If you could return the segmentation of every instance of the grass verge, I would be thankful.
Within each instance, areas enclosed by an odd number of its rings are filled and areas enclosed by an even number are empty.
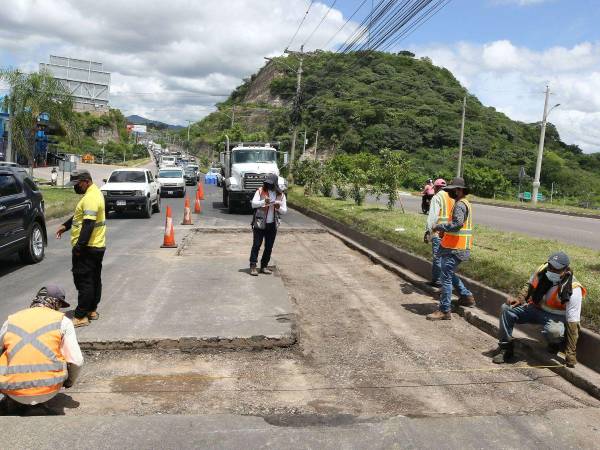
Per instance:
[[[127,161],[124,163],[119,163],[118,165],[126,167],[139,167],[144,165],[150,162],[150,158],[146,156],[146,158],[135,159]]]
[[[40,188],[43,195],[45,207],[45,214],[46,220],[62,217],[72,213],[81,197],[74,192],[72,188],[43,187]]]
[[[475,224],[474,247],[470,260],[460,266],[460,272],[473,279],[508,293],[515,294],[539,265],[547,260],[548,255],[557,250],[562,249],[570,255],[574,272],[578,279],[588,288],[588,297],[584,303],[582,315],[582,325],[600,332],[600,252],[556,241],[535,238],[521,234],[501,231]],[[390,211],[384,206],[369,204],[357,206],[352,202],[323,197],[305,197],[301,187],[292,187],[287,194],[292,202],[320,213],[351,226],[371,236],[386,241],[412,253],[427,258],[431,257],[431,246],[422,242],[425,226],[425,216],[413,213],[404,213],[395,209]],[[477,223],[477,205],[474,205],[474,219]]]

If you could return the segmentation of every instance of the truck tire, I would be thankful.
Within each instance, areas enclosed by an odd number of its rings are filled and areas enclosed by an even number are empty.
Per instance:
[[[151,218],[152,216],[152,206],[150,198],[148,197],[145,205],[142,210],[142,217],[147,218]]]
[[[230,199],[229,198],[228,205],[228,213],[232,214],[233,213],[236,211],[235,205],[233,201]]]
[[[223,205],[226,207],[230,206],[229,205],[229,197],[227,189],[224,186],[223,188]]]
[[[157,198],[155,203],[153,206],[153,212],[156,213],[160,213],[161,209],[161,199],[160,194],[157,194]]]
[[[19,256],[24,263],[33,264],[37,263],[43,260],[45,251],[44,246],[44,236],[42,228],[38,222],[34,222],[30,228],[26,247],[19,252]]]

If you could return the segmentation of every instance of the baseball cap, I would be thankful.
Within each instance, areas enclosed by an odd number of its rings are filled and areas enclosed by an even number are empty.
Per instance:
[[[47,284],[46,286],[41,288],[39,292],[41,294],[43,294],[45,289],[45,295],[53,298],[59,301],[60,308],[67,308],[71,306],[65,299],[66,295],[64,291],[60,286],[53,284]]]
[[[548,259],[548,264],[557,270],[561,270],[570,265],[570,259],[566,253],[561,251],[559,251],[550,255]]]
[[[72,186],[76,185],[79,181],[85,181],[83,180],[92,181],[91,175],[89,171],[84,169],[77,169],[73,171],[72,170],[70,177],[70,179],[68,183],[66,183],[66,186]]]

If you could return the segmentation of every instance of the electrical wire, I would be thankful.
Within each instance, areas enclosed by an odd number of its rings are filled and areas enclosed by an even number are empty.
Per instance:
[[[299,32],[307,17],[312,6],[315,0],[311,0],[311,1],[305,13],[300,22],[296,31],[285,48],[286,51],[291,45],[295,39]]]
[[[331,4],[322,18],[315,28],[306,39],[303,44],[303,46],[306,46],[309,41],[315,33],[317,31],[328,16],[330,12],[337,2],[337,0],[333,0]]]
[[[325,49],[333,40],[346,26],[352,19],[360,10],[364,5],[367,1],[368,0],[363,0],[360,4],[355,10],[349,17],[344,24],[340,27],[338,29],[329,39],[323,46]]]

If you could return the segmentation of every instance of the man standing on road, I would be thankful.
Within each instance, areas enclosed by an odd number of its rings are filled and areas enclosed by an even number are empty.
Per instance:
[[[98,187],[92,181],[90,173],[86,170],[75,170],[71,175],[69,185],[74,186],[75,192],[83,196],[76,207],[74,215],[57,229],[56,236],[59,240],[64,232],[71,229],[72,261],[72,268],[74,283],[78,291],[78,304],[74,314],[73,323],[75,327],[88,326],[91,320],[98,320],[97,308],[101,298],[102,286],[101,279],[102,263],[105,250],[105,237],[106,233],[105,216],[105,204],[103,195]]]
[[[446,187],[446,180],[439,178],[434,183],[435,194],[432,200],[427,220],[426,231],[424,237],[424,242],[428,244],[431,240],[432,248],[432,276],[431,285],[435,287],[441,287],[441,283],[440,279],[441,273],[441,258],[439,254],[439,250],[441,242],[441,238],[439,232],[433,232],[433,226],[440,224],[447,224],[450,220],[450,215],[454,205],[454,201],[443,188]]]
[[[576,349],[580,328],[580,319],[582,303],[586,295],[586,290],[575,278],[569,266],[570,262],[568,255],[563,252],[556,252],[551,255],[546,263],[539,267],[530,278],[527,284],[516,298],[509,298],[506,304],[502,305],[502,311],[500,319],[499,345],[492,362],[499,364],[510,362],[514,355],[514,346],[512,336],[514,325],[528,323],[542,324],[544,328],[542,332],[548,343],[549,351],[555,354],[559,351],[562,344],[566,344],[565,349],[565,361],[567,366],[571,368],[577,364]]]
[[[452,211],[452,218],[450,223],[434,225],[433,232],[439,232],[443,236],[440,245],[442,291],[440,297],[440,303],[439,310],[426,316],[428,320],[451,320],[451,299],[453,287],[457,289],[459,296],[458,305],[468,307],[476,305],[473,295],[464,285],[455,272],[460,263],[469,259],[473,243],[473,221],[472,206],[466,198],[470,190],[466,185],[463,178],[457,177],[445,189],[450,197],[455,202]]]
[[[68,388],[73,385],[83,364],[83,357],[76,336],[73,324],[59,309],[71,306],[65,300],[65,294],[62,288],[49,284],[38,291],[29,308],[10,315],[0,330],[0,392],[19,404],[30,405],[45,403],[56,395],[62,387]]]
[[[268,174],[265,179],[263,186],[257,190],[252,200],[252,206],[254,209],[254,215],[252,223],[253,233],[253,244],[250,257],[250,274],[254,276],[258,276],[257,264],[259,251],[263,241],[265,242],[265,246],[261,260],[261,265],[260,272],[266,274],[271,274],[272,272],[268,267],[277,232],[278,227],[280,223],[280,215],[287,213],[286,197],[278,185],[278,176],[275,174]]]

